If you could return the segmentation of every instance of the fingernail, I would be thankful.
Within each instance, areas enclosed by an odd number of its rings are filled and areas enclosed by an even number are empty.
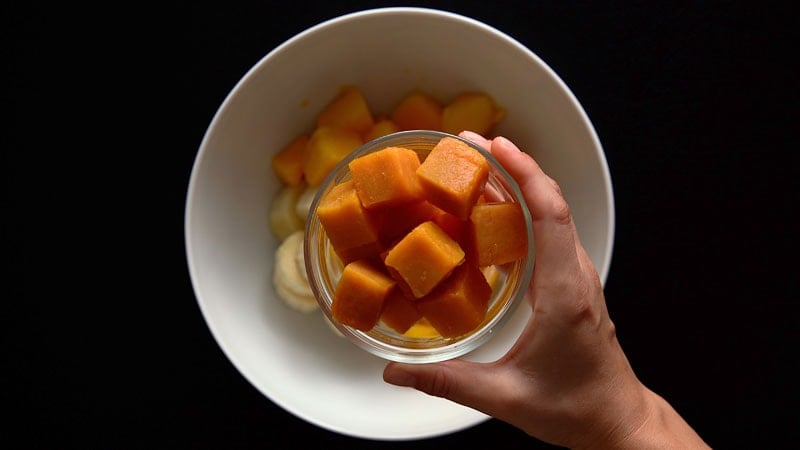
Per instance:
[[[414,387],[416,384],[416,377],[412,374],[400,368],[396,367],[391,367],[384,371],[384,381],[390,384],[405,387]]]
[[[516,145],[506,138],[502,136],[498,136],[493,139],[493,142],[497,145],[508,147],[514,149],[518,151],[521,151]]]
[[[489,144],[490,141],[481,135],[474,132],[465,130],[459,133],[459,136],[474,142],[480,145]]]

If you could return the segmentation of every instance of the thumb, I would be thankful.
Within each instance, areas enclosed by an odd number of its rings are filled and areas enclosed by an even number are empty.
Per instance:
[[[514,384],[509,382],[509,377],[504,367],[495,363],[479,363],[456,359],[442,362],[426,364],[408,364],[391,362],[384,369],[383,378],[387,383],[399,386],[410,387],[430,395],[447,399],[495,417],[504,417],[503,405],[508,405]]]

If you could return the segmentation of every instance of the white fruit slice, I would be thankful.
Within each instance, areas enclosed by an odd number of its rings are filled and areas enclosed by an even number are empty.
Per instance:
[[[297,217],[304,221],[305,221],[307,217],[309,212],[314,198],[318,190],[318,187],[307,186],[299,196],[296,202],[295,209],[295,213]]]
[[[298,249],[302,250],[304,235],[303,231],[299,230],[290,234],[276,249],[273,273],[273,282],[276,292],[286,304],[302,312],[309,312],[318,308],[317,302],[307,281],[298,269],[297,257]]]
[[[306,270],[304,248],[304,244],[301,240],[300,244],[296,245],[295,255],[295,259],[296,269],[300,275],[303,281],[310,287]]]
[[[304,314],[308,314],[318,310],[319,306],[314,297],[300,296],[286,287],[282,279],[279,278],[274,280],[274,287],[277,294],[286,305],[295,310]]]
[[[302,190],[289,186],[285,186],[273,197],[269,211],[269,227],[273,234],[281,241],[285,239],[292,233],[303,228],[304,222],[296,215],[295,210],[298,199]]]

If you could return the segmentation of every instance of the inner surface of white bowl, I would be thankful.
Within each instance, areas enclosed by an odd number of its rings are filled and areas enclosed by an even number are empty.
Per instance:
[[[386,362],[333,335],[319,314],[303,315],[285,306],[275,295],[271,283],[274,251],[278,244],[268,229],[267,212],[271,199],[281,186],[269,167],[272,156],[299,133],[311,130],[317,113],[347,84],[360,87],[374,113],[386,113],[410,90],[423,89],[444,103],[460,92],[473,90],[490,93],[506,110],[506,118],[494,129],[534,156],[546,172],[559,183],[571,207],[578,232],[603,281],[607,276],[613,243],[614,209],[611,182],[602,148],[584,111],[562,81],[533,53],[502,32],[474,20],[451,13],[421,8],[386,8],[355,13],[327,21],[293,37],[260,60],[232,90],[215,115],[200,146],[188,188],[185,217],[186,249],[190,274],[200,308],[216,341],[238,370],[267,397],[291,413],[321,427],[353,436],[375,439],[417,439],[457,431],[487,419],[482,413],[438,398],[384,384],[381,374]],[[465,358],[481,361],[497,360],[511,346],[531,313],[523,304],[497,336]]]

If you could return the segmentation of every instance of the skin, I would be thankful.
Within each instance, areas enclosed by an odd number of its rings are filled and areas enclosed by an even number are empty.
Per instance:
[[[710,448],[665,400],[644,386],[636,376],[617,339],[614,325],[609,316],[600,279],[577,234],[570,210],[557,183],[543,172],[536,162],[507,139],[499,136],[490,141],[474,133],[462,131],[461,136],[473,141],[490,151],[519,184],[533,217],[536,258],[533,274],[527,297],[532,309],[531,317],[519,338],[506,355],[492,363],[479,363],[458,359],[432,364],[388,363],[382,376],[387,383],[412,388],[465,405],[507,422],[546,442],[575,449]]]

